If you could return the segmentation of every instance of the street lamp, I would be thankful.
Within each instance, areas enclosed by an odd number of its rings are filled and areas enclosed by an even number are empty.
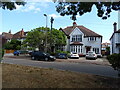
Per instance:
[[[46,18],[46,34],[45,45],[45,52],[47,52],[47,15],[45,13],[44,15]]]
[[[46,17],[46,29],[47,27],[47,18],[48,18],[46,14],[43,15]]]
[[[54,18],[52,16],[50,20],[51,24],[51,37],[52,35],[52,29]],[[52,44],[50,42],[51,52],[52,50]],[[53,52],[54,52],[54,51],[53,50]]]

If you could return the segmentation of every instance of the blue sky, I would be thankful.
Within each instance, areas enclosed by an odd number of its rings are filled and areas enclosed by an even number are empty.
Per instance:
[[[0,31],[1,32],[9,32],[7,31],[11,30],[13,34],[19,31],[20,31],[23,27],[24,31],[29,31],[38,27],[46,26],[46,17],[42,14],[47,14],[48,18],[48,27],[50,27],[50,19],[52,15],[54,18],[54,20],[53,27],[57,29],[61,28],[59,27],[64,28],[68,26],[71,26],[73,22],[70,18],[70,16],[65,16],[63,17],[61,16],[57,13],[55,8],[56,4],[47,0],[39,2],[28,2],[24,7],[22,6],[17,6],[17,9],[12,11],[6,10],[4,10],[0,9],[0,11],[3,13],[0,13],[0,19],[2,19],[2,22],[0,22],[0,26],[2,31]],[[84,14],[83,16],[77,16],[77,18],[76,22],[78,25],[82,25],[101,35],[103,36],[103,42],[108,42],[113,32],[113,23],[116,22],[118,23],[118,12],[113,11],[111,14],[111,17],[106,20],[102,20],[101,18],[97,17],[97,11],[95,7],[95,5],[92,10],[92,12]]]

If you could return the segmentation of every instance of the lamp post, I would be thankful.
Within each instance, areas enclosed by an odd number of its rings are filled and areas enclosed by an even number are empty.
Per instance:
[[[51,36],[52,34],[52,29],[54,18],[52,16],[50,20],[51,24]],[[52,44],[50,42],[51,52],[52,50]],[[54,50],[53,51],[54,53]]]
[[[45,52],[47,52],[47,18],[48,18],[46,14],[43,15],[46,17],[46,33],[45,44]]]

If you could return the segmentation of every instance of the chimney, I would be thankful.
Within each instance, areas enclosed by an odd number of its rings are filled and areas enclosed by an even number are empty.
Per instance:
[[[114,32],[118,31],[117,30],[117,23],[115,21],[113,25],[114,29]]]
[[[73,22],[73,27],[76,27],[77,26],[76,22]]]
[[[24,32],[23,27],[21,31],[21,36],[24,36]]]

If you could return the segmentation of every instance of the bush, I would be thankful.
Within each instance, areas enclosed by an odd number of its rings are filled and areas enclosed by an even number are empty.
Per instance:
[[[68,51],[63,51],[57,50],[56,53],[63,53],[68,55],[69,54],[71,53]]]
[[[2,59],[2,58],[4,55],[4,49],[0,49],[0,63]]]
[[[111,65],[112,63],[112,67],[116,70],[119,70],[120,68],[120,54],[113,54],[108,56],[107,57],[107,58],[110,63]]]

